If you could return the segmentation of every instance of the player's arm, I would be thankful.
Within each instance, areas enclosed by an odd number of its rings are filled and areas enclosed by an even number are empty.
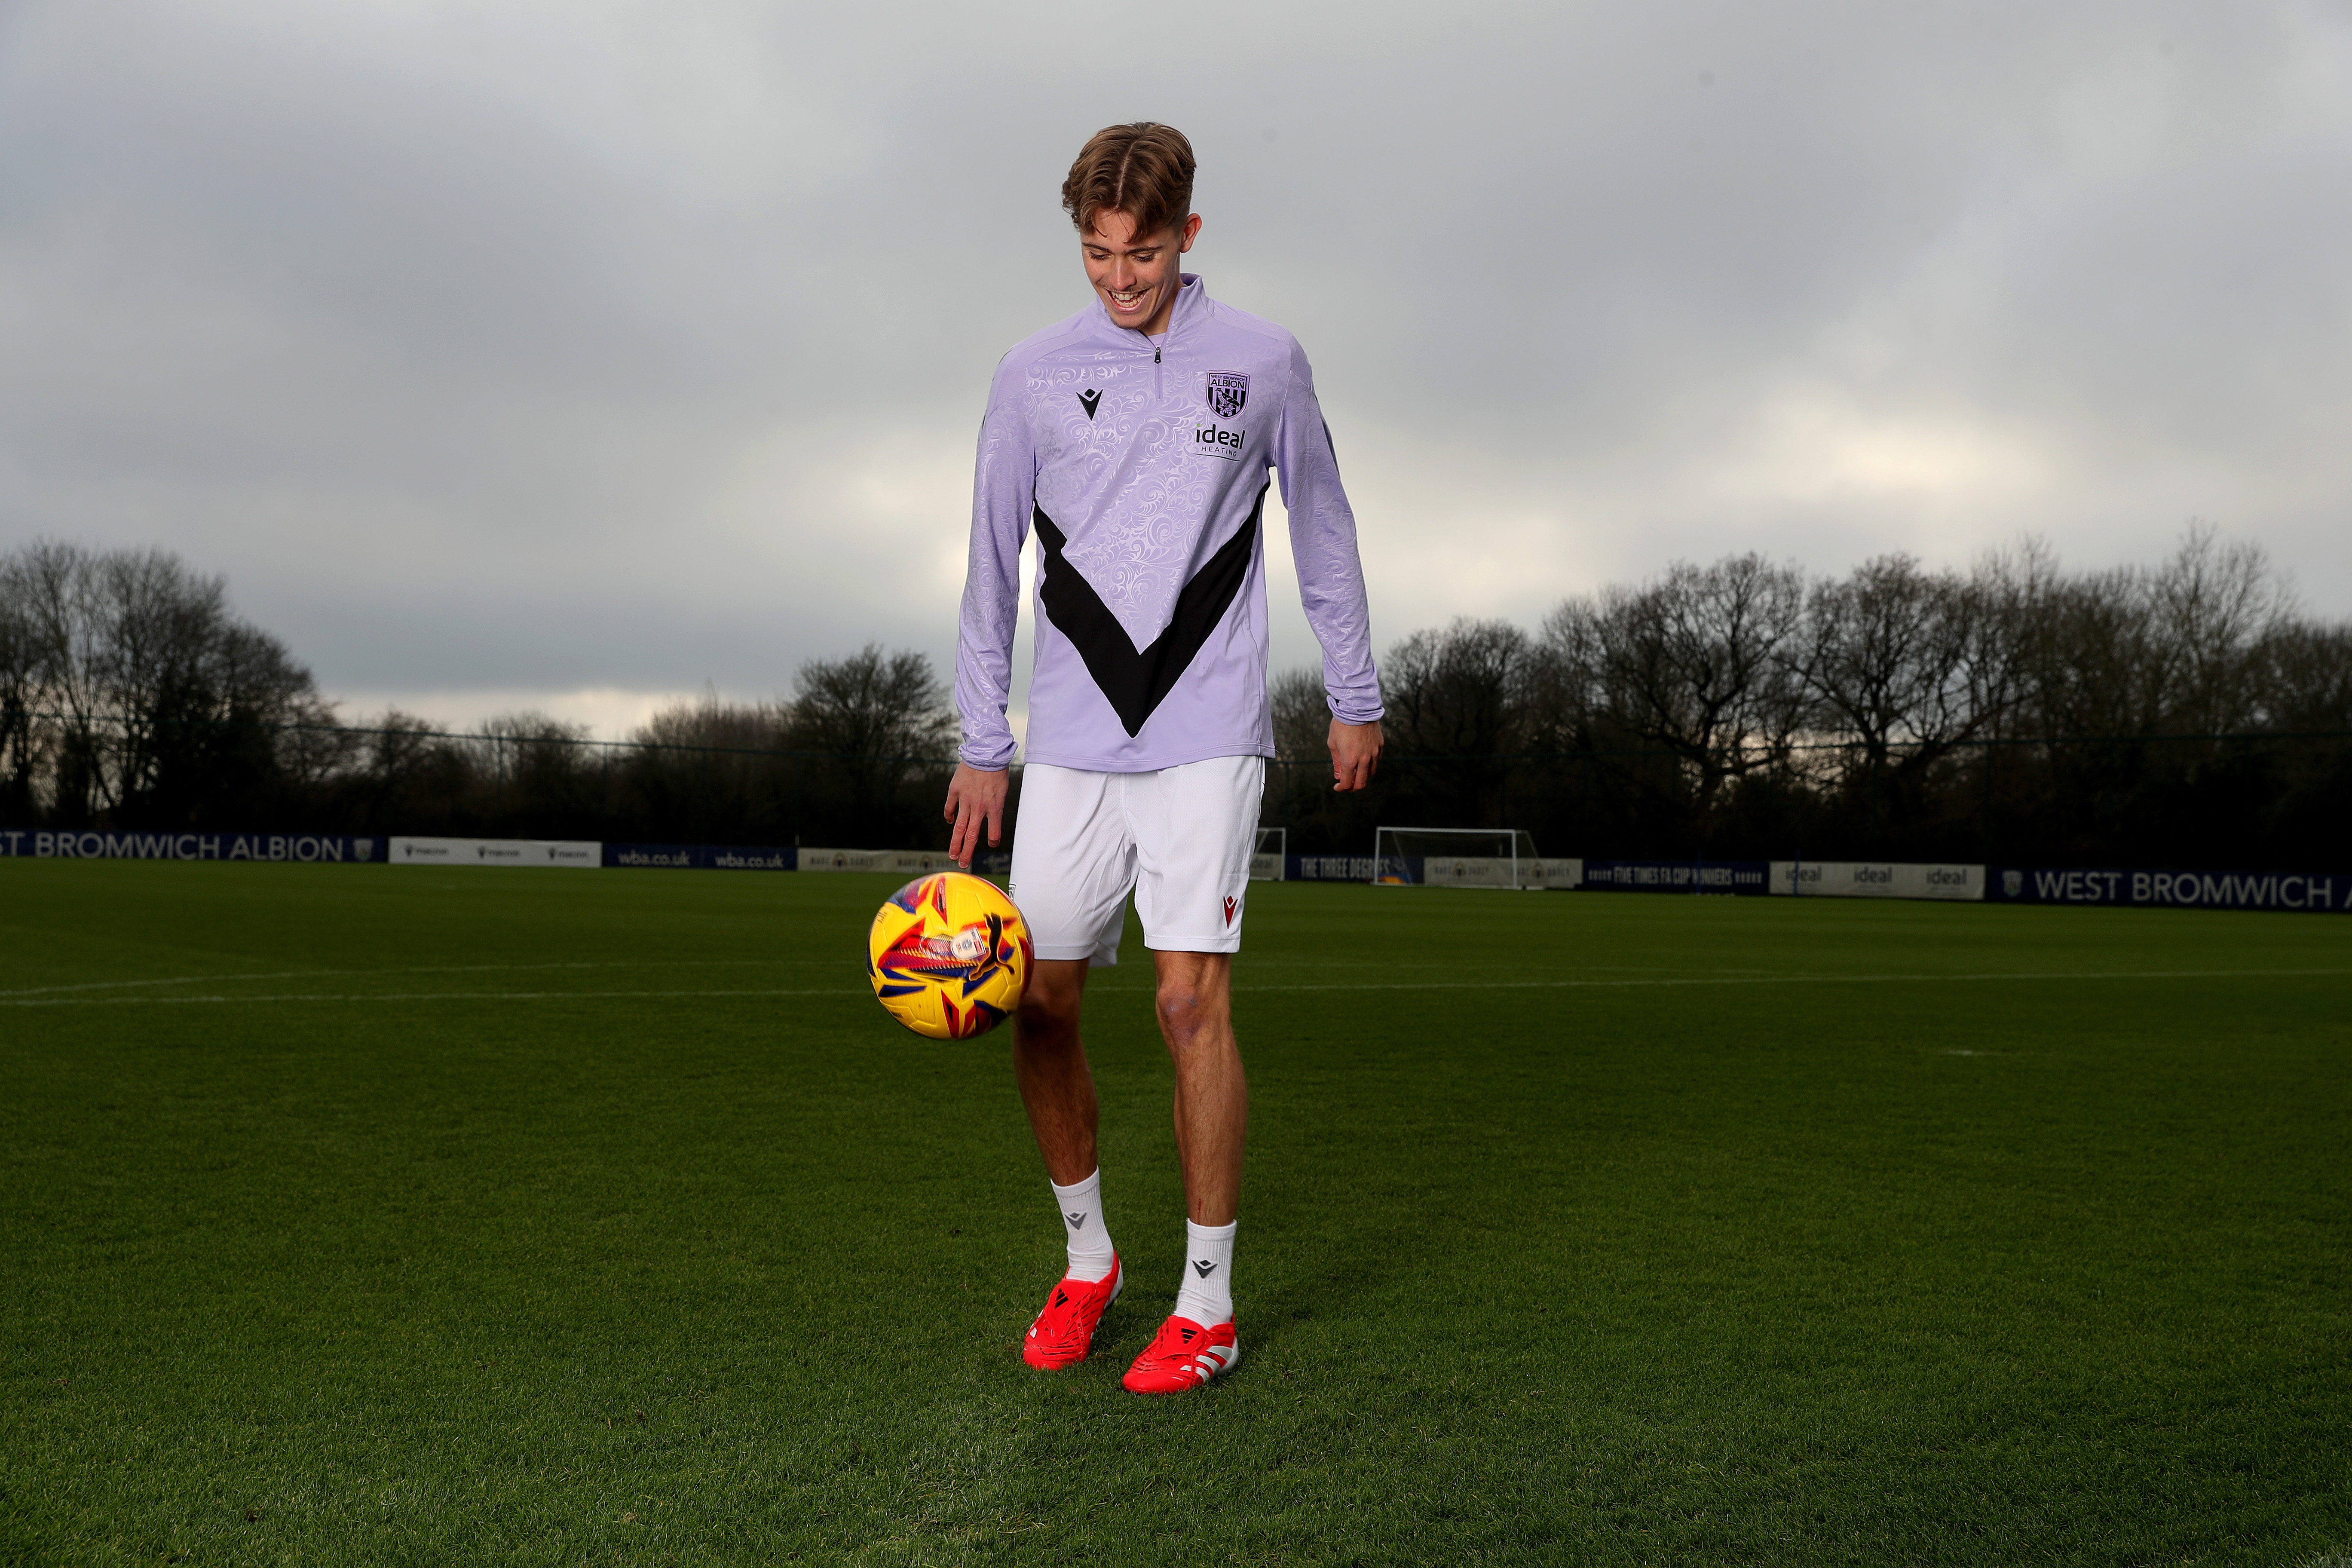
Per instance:
[[[1001,845],[1010,764],[1016,748],[1006,719],[1013,647],[1018,618],[1020,558],[1034,506],[1034,456],[1026,424],[1004,393],[1005,373],[1001,369],[982,429],[977,459],[966,584],[961,608],[955,690],[962,739],[942,813],[952,825],[950,858],[968,868],[984,834],[990,847]]]
[[[1371,651],[1368,601],[1352,517],[1304,352],[1293,344],[1292,366],[1275,452],[1304,609],[1322,649],[1327,699],[1333,715],[1328,736],[1338,792],[1367,788],[1375,773],[1383,742],[1380,721],[1384,711]]]

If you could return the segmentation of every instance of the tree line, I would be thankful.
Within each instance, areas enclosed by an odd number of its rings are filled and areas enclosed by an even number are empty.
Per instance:
[[[0,555],[0,826],[570,837],[677,842],[923,847],[931,843],[957,735],[949,693],[923,655],[869,647],[845,658],[804,663],[787,699],[730,705],[712,696],[661,710],[624,743],[595,743],[586,728],[531,710],[499,716],[463,734],[400,710],[344,722],[283,643],[230,611],[226,583],[161,550],[100,550],[44,541]]]
[[[1523,827],[1547,853],[1632,858],[1853,858],[2352,868],[2352,626],[2306,616],[2260,549],[2200,526],[2158,566],[2069,574],[2032,541],[1953,572],[1888,554],[1831,578],[1748,552],[1565,600],[1533,631],[1499,620],[1463,620],[1398,639],[1381,662],[1388,755],[1373,790],[1343,797],[1329,791],[1320,672],[1294,670],[1274,682],[1276,751],[1263,820],[1288,827],[1293,851],[1364,851],[1379,825]],[[544,713],[511,713],[460,734],[399,710],[346,722],[282,642],[232,613],[226,584],[166,552],[43,542],[0,555],[0,826],[506,835],[677,842],[936,847],[957,731],[948,689],[924,655],[876,646],[801,666],[789,695],[745,704],[708,697],[662,710],[625,742],[606,743]]]
[[[1369,845],[1377,823],[1526,827],[1547,852],[1599,858],[1835,858],[2204,865],[2352,866],[2352,625],[2310,619],[2260,548],[2197,525],[2160,565],[2067,574],[2038,542],[1988,555],[1969,571],[1930,571],[1907,554],[1885,555],[1828,578],[1749,552],[1566,599],[1532,634],[1507,622],[1465,620],[1394,644],[1382,668],[1390,760],[1379,796],[1360,800],[1311,788],[1310,766],[1289,767],[1266,818],[1308,825],[1293,836],[1313,844]],[[1300,671],[1276,687],[1279,749],[1304,764],[1322,745],[1320,678]]]

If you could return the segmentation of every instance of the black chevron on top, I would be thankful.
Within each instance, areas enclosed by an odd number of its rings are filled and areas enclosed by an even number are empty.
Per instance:
[[[1094,588],[1065,558],[1066,535],[1039,507],[1033,518],[1045,556],[1040,597],[1046,616],[1078,650],[1089,672],[1132,738],[1178,681],[1224,615],[1246,578],[1267,488],[1263,487],[1245,522],[1180,591],[1171,620],[1160,636],[1140,653]]]

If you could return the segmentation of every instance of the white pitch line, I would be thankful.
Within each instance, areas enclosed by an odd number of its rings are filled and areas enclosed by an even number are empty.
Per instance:
[[[2352,968],[2132,972],[1985,972],[1955,973],[1827,974],[1666,978],[1661,979],[1264,984],[1235,986],[1235,993],[1623,988],[1807,984],[2068,981],[2160,981],[2347,976]],[[867,994],[866,988],[797,988],[793,989],[666,990],[217,994],[124,997],[67,996],[24,999],[0,994],[0,1006],[28,1007],[51,1006],[221,1005],[236,1003],[305,1003],[574,1000],[586,999],[707,999],[799,996],[854,997]],[[1147,987],[1105,986],[1097,989],[1143,994]]]
[[[838,962],[835,960],[694,960],[572,961],[528,964],[491,964],[323,970],[200,975],[92,983],[0,991],[0,1000],[93,991],[292,979],[442,973],[521,973],[603,969],[768,966],[795,966]]]
[[[1432,989],[1513,989],[1598,988],[2068,980],[2168,980],[2352,975],[2352,968],[2282,970],[2222,970],[2150,972],[2018,972],[1756,975],[1613,980],[1592,980],[1335,984],[1235,985],[1234,991],[1401,991]]]
[[[863,996],[871,993],[863,989],[820,989],[486,992],[217,994],[121,997],[61,997],[22,1000],[0,999],[0,1006],[28,1007],[216,1005],[240,1003],[314,1003],[567,1000],[577,999],[700,998],[806,996]]]
[[[349,977],[352,975],[439,973],[484,973],[499,971],[590,968],[596,965],[582,963],[556,963],[532,965],[492,965],[441,966],[383,970],[327,970],[205,975],[77,984],[0,992],[0,999],[103,990],[307,978]]]

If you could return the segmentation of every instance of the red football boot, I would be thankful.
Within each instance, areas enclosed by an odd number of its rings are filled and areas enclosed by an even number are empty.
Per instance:
[[[1234,1323],[1208,1327],[1181,1316],[1170,1316],[1151,1343],[1138,1358],[1122,1379],[1125,1388],[1139,1394],[1171,1394],[1197,1387],[1237,1363],[1240,1354]]]
[[[1063,1278],[1028,1331],[1023,1348],[1024,1360],[1034,1367],[1051,1370],[1085,1361],[1105,1310],[1118,1299],[1123,1288],[1123,1263],[1115,1256],[1113,1271],[1102,1280],[1089,1282]]]

